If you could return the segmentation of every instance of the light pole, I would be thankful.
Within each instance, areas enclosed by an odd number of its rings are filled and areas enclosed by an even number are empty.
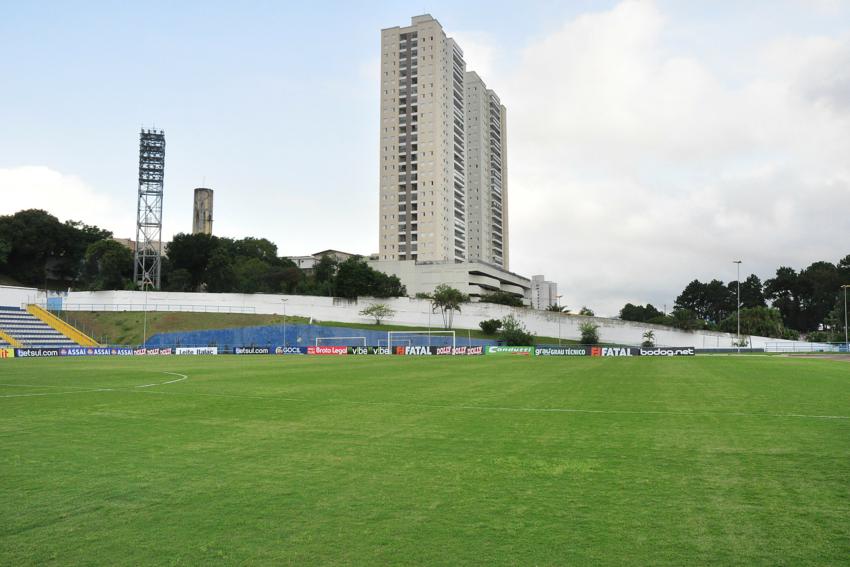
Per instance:
[[[741,306],[740,297],[740,266],[742,262],[741,260],[737,260],[733,261],[737,266],[737,298],[736,302],[737,320],[737,350],[739,354],[740,352],[741,341],[740,334],[740,304]]]
[[[560,299],[563,295],[556,295],[556,304],[558,308],[558,342],[559,346],[561,346],[561,318]]]
[[[147,290],[147,282],[143,282],[144,300],[143,326],[143,349],[146,349],[146,331],[147,309],[147,297],[148,299]]]
[[[283,307],[283,346],[285,351],[287,345],[286,338],[286,302],[289,300],[286,298],[282,298],[281,300]]]
[[[847,289],[850,288],[850,284],[846,284],[841,286],[844,290],[845,324],[845,343],[849,353],[850,351],[850,341],[848,341],[848,318],[847,295]]]

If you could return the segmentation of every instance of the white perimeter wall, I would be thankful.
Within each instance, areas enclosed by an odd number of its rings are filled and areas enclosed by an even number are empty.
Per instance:
[[[386,322],[425,328],[442,328],[441,313],[431,313],[429,301],[405,298],[382,300],[361,298],[356,302],[326,297],[287,295],[147,292],[147,308],[152,311],[230,310],[234,308],[262,314],[283,314],[285,298],[286,314],[313,318],[318,320],[357,323],[372,323],[372,319],[360,316],[359,311],[374,300],[386,303],[396,310],[396,316]],[[479,322],[486,319],[498,319],[512,313],[522,321],[532,333],[540,336],[561,337],[575,340],[580,337],[579,325],[588,320],[599,325],[600,339],[604,342],[638,345],[645,330],[652,329],[655,333],[656,344],[667,346],[694,346],[698,348],[733,347],[734,334],[702,331],[689,332],[662,326],[637,323],[612,319],[569,315],[483,303],[464,304],[461,313],[455,313],[454,329],[478,329]],[[71,292],[63,295],[64,309],[69,310],[118,310],[141,311],[145,303],[145,293],[136,291],[105,291],[101,292]],[[0,305],[18,306],[27,302],[45,303],[45,293],[31,288],[17,288],[0,286]],[[764,347],[765,343],[791,342],[773,338],[751,337],[752,347]]]

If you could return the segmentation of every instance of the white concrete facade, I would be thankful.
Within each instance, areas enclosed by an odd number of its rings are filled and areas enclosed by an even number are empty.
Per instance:
[[[320,320],[370,324],[373,320],[360,315],[359,311],[366,305],[375,302],[385,303],[397,312],[391,323],[435,329],[439,324],[440,315],[433,313],[429,301],[410,298],[384,299],[360,298],[356,301],[329,297],[261,294],[231,294],[164,292],[148,292],[147,303],[150,311],[207,311],[240,309],[246,312],[282,314],[284,301],[287,314],[314,318]],[[599,325],[600,339],[605,342],[636,345],[641,343],[643,332],[650,329],[655,332],[656,344],[666,346],[694,346],[698,348],[732,348],[735,334],[705,331],[685,331],[662,326],[611,319],[571,315],[484,303],[471,303],[463,306],[462,311],[454,316],[455,329],[477,329],[481,320],[499,318],[512,314],[521,320],[531,332],[539,336],[559,337],[576,340],[580,337],[580,324],[588,321]],[[144,291],[103,291],[99,292],[70,292],[64,299],[64,310],[116,310],[141,311],[145,303]],[[17,306],[29,302],[45,304],[46,294],[35,289],[0,286],[0,305]],[[762,348],[767,344],[793,344],[794,342],[771,338],[750,336],[750,345],[755,348]]]
[[[550,305],[559,305],[558,298],[557,283],[545,280],[544,275],[534,275],[531,279],[531,305],[533,309],[546,310]]]
[[[379,255],[381,260],[463,261],[467,256],[463,82],[465,67],[462,50],[452,39],[447,37],[438,21],[427,14],[413,17],[410,26],[384,29],[381,33],[381,87],[379,231]]]
[[[436,263],[408,261],[378,261],[368,263],[372,268],[385,273],[397,276],[406,288],[409,296],[414,296],[418,293],[432,293],[437,285],[445,283],[469,295],[473,301],[477,301],[481,296],[498,291],[510,293],[528,302],[530,290],[531,281],[524,277],[507,271],[497,266],[481,262],[443,262]]]
[[[507,180],[507,168],[506,109],[495,92],[487,88],[483,80],[473,71],[466,71],[464,84],[465,88],[467,157],[468,253],[469,260],[479,260],[509,269],[508,191]]]

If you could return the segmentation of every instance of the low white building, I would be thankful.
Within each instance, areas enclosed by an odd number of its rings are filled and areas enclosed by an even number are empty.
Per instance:
[[[495,265],[483,262],[422,262],[410,260],[402,261],[368,261],[373,269],[398,277],[407,290],[409,297],[421,293],[432,293],[438,284],[447,284],[470,296],[474,302],[484,295],[498,291],[510,293],[522,299],[527,305],[530,301],[531,281],[527,278],[505,270]]]
[[[533,275],[531,281],[531,287],[530,296],[532,308],[536,309],[545,310],[550,306],[559,304],[558,297],[557,283],[545,280],[544,275]]]

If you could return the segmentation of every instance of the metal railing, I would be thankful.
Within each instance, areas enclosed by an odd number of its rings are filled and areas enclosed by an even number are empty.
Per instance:
[[[818,343],[799,341],[790,342],[787,341],[783,342],[769,342],[765,343],[765,352],[782,353],[850,353],[850,344],[842,342],[840,343]]]
[[[61,311],[63,313],[70,311],[105,311],[170,312],[191,312],[216,313],[255,314],[257,309],[253,306],[207,305],[161,304],[155,303],[133,303],[123,304],[119,303],[97,304],[81,304],[63,303]],[[39,304],[43,308],[47,309],[46,304]]]

